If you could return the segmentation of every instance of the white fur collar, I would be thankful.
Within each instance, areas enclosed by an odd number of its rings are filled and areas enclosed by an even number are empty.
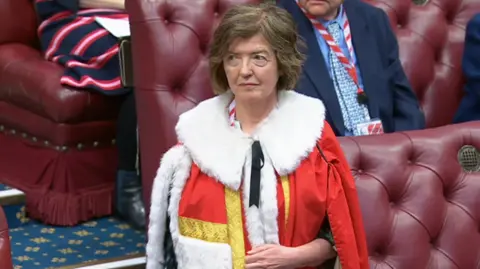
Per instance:
[[[233,97],[231,91],[202,102],[192,109],[182,114],[176,127],[177,136],[179,140],[191,154],[193,160],[203,172],[235,190],[239,189],[241,183],[243,168],[247,155],[254,140],[239,130],[231,127],[228,120],[228,106]],[[279,175],[286,175],[294,171],[299,165],[301,161],[311,153],[322,133],[325,116],[325,109],[322,101],[291,91],[279,91],[278,106],[258,128],[255,134],[255,138],[260,141],[265,156],[269,158],[274,168]]]

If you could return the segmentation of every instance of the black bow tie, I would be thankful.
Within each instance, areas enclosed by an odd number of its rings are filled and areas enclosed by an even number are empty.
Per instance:
[[[252,161],[251,170],[250,187],[249,208],[253,205],[259,207],[260,195],[260,188],[261,172],[260,172],[264,165],[264,157],[262,149],[259,141],[255,141],[252,145]]]

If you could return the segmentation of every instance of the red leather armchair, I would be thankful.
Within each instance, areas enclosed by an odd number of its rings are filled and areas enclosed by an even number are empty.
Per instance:
[[[59,81],[64,69],[53,63],[45,61],[40,52],[36,34],[37,22],[32,0],[2,0],[0,6],[0,95],[0,182],[24,191],[27,197],[27,208],[29,216],[56,225],[72,225],[91,218],[111,214],[113,189],[116,166],[116,150],[112,142],[115,136],[115,121],[120,100],[109,98],[83,91],[61,87]]]
[[[0,206],[0,268],[5,269],[9,269],[13,268],[11,253],[10,241],[9,237],[7,221],[2,208]]]
[[[390,134],[379,137],[372,136],[351,138],[344,137],[340,139],[353,173],[357,180],[357,186],[367,237],[371,268],[420,269],[430,268],[434,269],[455,268],[461,269],[480,268],[480,173],[465,173],[457,160],[459,149],[468,144],[480,149],[480,121],[463,124],[442,127],[420,131]]]
[[[440,269],[453,268],[468,269],[479,268],[480,254],[480,195],[480,175],[464,173],[456,160],[457,152],[462,145],[469,144],[480,147],[480,122],[408,133],[400,133],[374,137],[342,138],[341,141],[358,181],[358,189],[364,216],[372,268],[418,269],[431,268]],[[179,114],[193,107],[200,101],[212,96],[208,75],[206,56],[209,39],[220,15],[232,4],[255,1],[238,0],[166,1],[131,0],[126,2],[131,24],[134,76],[138,109],[142,167],[145,201],[148,206],[152,181],[161,156],[167,149],[176,143],[174,128]],[[370,1],[388,11],[399,36],[401,59],[425,110],[429,126],[447,125],[452,118],[462,91],[460,63],[465,24],[475,11],[480,12],[480,3],[475,0],[432,0],[423,6],[417,6],[406,0]]]

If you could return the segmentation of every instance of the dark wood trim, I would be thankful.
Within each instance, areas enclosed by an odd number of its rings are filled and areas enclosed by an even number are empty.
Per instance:
[[[97,265],[125,260],[142,257],[146,257],[145,256],[144,254],[136,254],[134,255],[130,255],[119,257],[100,260],[72,265],[60,267],[56,267],[52,269],[76,269],[82,267]],[[129,266],[121,267],[117,267],[120,269],[145,269],[146,265],[147,264],[144,264],[140,265]]]
[[[0,206],[19,205],[25,203],[26,199],[25,194],[19,194],[17,195],[4,197],[0,197]]]

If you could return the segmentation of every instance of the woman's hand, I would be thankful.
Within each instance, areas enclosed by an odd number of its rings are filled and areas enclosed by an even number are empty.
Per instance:
[[[324,239],[318,238],[307,244],[297,247],[288,247],[270,244],[260,246],[251,250],[247,253],[245,269],[290,269],[308,267],[315,267],[336,256],[336,252],[328,241]]]
[[[268,244],[257,247],[253,249],[247,253],[245,269],[291,269],[295,268],[295,254],[296,249],[279,245]]]

